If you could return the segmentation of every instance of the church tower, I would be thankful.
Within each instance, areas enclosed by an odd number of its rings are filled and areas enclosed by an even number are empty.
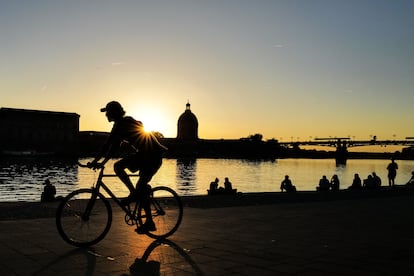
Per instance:
[[[187,102],[185,112],[179,117],[178,122],[177,135],[177,139],[189,141],[193,141],[198,140],[198,122],[197,118],[191,111],[189,102]]]

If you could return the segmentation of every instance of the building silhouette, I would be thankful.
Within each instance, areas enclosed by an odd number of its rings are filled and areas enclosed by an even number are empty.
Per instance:
[[[78,151],[79,115],[75,113],[45,111],[7,108],[0,108],[0,126],[1,130],[0,137],[0,154],[11,155],[37,155],[41,154],[58,155],[77,155]]]
[[[7,108],[0,108],[0,155],[38,156],[42,155],[65,156],[81,156],[86,157],[95,156],[105,142],[108,137],[109,132],[85,131],[79,131],[79,115],[75,113],[56,112]],[[243,138],[230,140],[226,139],[201,139],[198,135],[198,119],[191,111],[189,102],[187,102],[185,111],[179,117],[177,123],[177,138],[160,138],[161,142],[169,149],[163,156],[170,158],[248,158],[274,159],[280,154],[277,141],[264,141],[257,139]],[[122,156],[128,152],[121,151],[118,156]]]
[[[187,102],[186,107],[186,108],[183,114],[181,114],[178,120],[177,127],[177,139],[179,140],[190,141],[194,141],[198,140],[198,122],[197,118],[191,111],[189,102]]]

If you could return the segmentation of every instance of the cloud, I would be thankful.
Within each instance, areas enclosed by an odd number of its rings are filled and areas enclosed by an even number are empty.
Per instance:
[[[114,66],[119,66],[124,65],[124,62],[112,62],[111,65]]]

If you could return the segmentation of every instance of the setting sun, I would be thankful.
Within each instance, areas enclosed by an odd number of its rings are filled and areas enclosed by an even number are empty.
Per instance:
[[[162,130],[165,125],[162,121],[162,118],[153,114],[147,114],[149,115],[142,116],[142,123],[143,121],[145,131],[149,132],[153,131],[162,132]]]
[[[145,131],[149,132],[154,131],[159,132],[163,134],[166,128],[166,123],[165,121],[162,113],[157,111],[151,110],[141,110],[139,113],[138,111],[136,116],[133,116],[138,120],[139,120],[143,123]]]
[[[177,121],[182,112],[182,109],[178,110],[178,111],[165,105],[162,105],[148,101],[143,104],[132,104],[125,108],[127,116],[132,116],[133,118],[142,122],[146,132],[152,132],[152,131],[161,133],[163,137],[168,138],[176,137],[177,133]]]
[[[150,117],[150,119],[143,119],[144,127],[145,131],[150,132],[154,131],[161,132],[162,132],[162,129],[163,125],[160,119],[158,118]]]

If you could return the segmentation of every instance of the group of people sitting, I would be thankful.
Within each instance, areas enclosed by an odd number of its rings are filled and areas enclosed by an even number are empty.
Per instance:
[[[381,185],[381,179],[374,171],[372,174],[368,175],[366,179],[362,180],[357,172],[354,176],[354,178],[352,184],[348,188],[348,189],[353,190],[361,189],[363,188],[368,189],[372,189],[379,188]],[[329,181],[325,175],[320,179],[319,184],[316,188],[317,191],[337,191],[339,190],[340,182],[338,177],[335,173],[335,175],[333,175],[330,181]]]
[[[380,187],[382,182],[380,177],[374,172],[372,174],[368,175],[366,179],[362,180],[361,179],[358,173],[355,173],[354,178],[352,184],[347,188],[353,190],[365,188],[366,189],[375,189]]]
[[[372,174],[368,175],[366,179],[362,180],[357,172],[354,177],[352,184],[348,188],[349,190],[368,189],[376,189],[381,187],[382,181],[380,177],[373,171]],[[316,188],[317,191],[339,191],[340,187],[340,181],[338,175],[334,174],[329,181],[326,175],[323,175],[319,182],[318,186]],[[280,187],[281,191],[292,192],[296,192],[296,187],[292,183],[287,174],[282,182]],[[414,187],[414,170],[410,179],[405,185]]]
[[[339,190],[340,182],[338,177],[336,174],[332,176],[331,180],[328,180],[326,176],[327,175],[323,175],[321,179],[319,181],[319,186],[317,187],[316,188],[317,191],[329,191],[329,190],[333,191],[337,191]]]
[[[380,177],[373,171],[372,174],[368,175],[366,179],[361,179],[358,173],[355,173],[351,186],[347,188],[351,190],[366,189],[376,189],[382,186],[382,181]],[[339,180],[337,175],[333,175],[333,176],[329,182],[325,175],[320,179],[319,184],[316,191],[326,191],[330,190],[335,191],[339,190]],[[406,185],[410,185],[414,187],[414,170],[412,176]]]
[[[210,183],[210,189],[206,191],[208,191],[208,195],[225,194],[233,194],[237,193],[237,189],[233,189],[232,184],[229,180],[229,178],[225,176],[224,187],[219,187],[219,180],[216,176],[215,180]]]

